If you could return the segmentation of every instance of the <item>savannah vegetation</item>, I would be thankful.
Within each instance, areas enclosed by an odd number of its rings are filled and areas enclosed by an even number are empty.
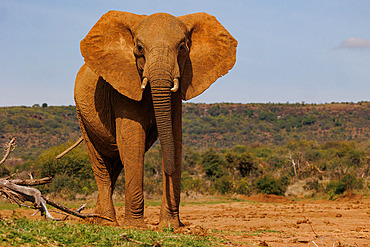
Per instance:
[[[333,199],[343,194],[359,193],[369,194],[369,149],[370,102],[336,103],[319,105],[305,104],[183,104],[183,140],[184,144],[183,157],[182,190],[185,196],[208,195],[250,195],[258,193],[311,197],[318,196]],[[37,178],[52,176],[52,183],[37,187],[46,195],[69,201],[84,200],[97,190],[86,149],[82,144],[59,160],[54,158],[73,143],[80,135],[77,118],[74,106],[49,106],[44,104],[31,107],[0,107],[0,143],[7,143],[13,136],[17,136],[17,145],[4,165],[0,167],[0,178],[15,173],[27,177],[30,172]],[[15,246],[26,244],[30,246],[51,245],[85,246],[89,245],[104,246],[133,245],[152,246],[220,246],[225,240],[205,234],[182,234],[173,229],[158,231],[148,230],[144,231],[104,226],[94,224],[47,221],[36,221],[24,218],[15,213],[12,217],[0,218],[0,245]],[[160,144],[156,143],[147,153],[145,159],[145,182],[144,187],[147,199],[160,197],[162,185]],[[122,195],[124,191],[124,177],[121,173],[116,186],[116,191]]]
[[[219,246],[223,240],[209,236],[200,236],[175,233],[173,229],[168,229],[160,232],[149,230],[145,230],[125,229],[114,227],[103,226],[95,224],[77,223],[50,221],[37,221],[28,219],[15,215],[10,218],[0,221],[0,246],[18,246],[26,244],[28,246]]]
[[[236,194],[249,195],[257,193],[302,196],[326,195],[333,199],[336,195],[358,191],[367,193],[369,186],[369,150],[370,102],[365,102],[353,103],[309,104],[233,104],[229,103],[211,104],[199,104],[187,103],[183,105],[183,140],[184,144],[183,157],[182,190],[185,194],[218,194],[227,195]],[[30,107],[0,107],[0,142],[5,143],[13,136],[17,136],[18,146],[12,154],[12,158],[7,161],[6,168],[1,168],[0,175],[4,176],[19,171],[32,172],[36,177],[53,176],[53,183],[41,188],[41,192],[62,195],[68,199],[74,199],[76,195],[88,196],[97,190],[85,147],[81,145],[60,160],[55,160],[55,156],[72,144],[80,136],[75,106],[49,106],[43,104]],[[160,195],[162,186],[161,155],[160,145],[156,144],[147,153],[145,159],[145,191],[148,196]],[[124,176],[120,175],[116,188],[119,193],[124,192]]]

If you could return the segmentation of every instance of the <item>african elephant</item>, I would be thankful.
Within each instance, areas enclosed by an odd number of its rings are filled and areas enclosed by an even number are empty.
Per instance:
[[[78,72],[75,85],[75,101],[81,130],[89,155],[98,189],[96,212],[112,219],[118,225],[112,199],[112,195],[116,180],[124,167],[125,177],[125,226],[145,227],[143,216],[144,209],[143,186],[143,170],[144,154],[159,137],[162,151],[163,183],[163,194],[160,215],[160,226],[178,227],[182,225],[179,215],[182,139],[182,100],[188,100],[200,94],[210,86],[215,80],[229,71],[235,63],[237,41],[228,32],[214,17],[205,13],[198,13],[177,17],[164,13],[159,13],[147,16],[118,11],[109,11],[100,18],[80,44],[81,52],[85,62]]]

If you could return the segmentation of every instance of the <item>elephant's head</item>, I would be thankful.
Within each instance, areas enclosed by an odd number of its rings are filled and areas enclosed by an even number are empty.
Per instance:
[[[101,17],[88,34],[81,42],[81,52],[88,67],[110,84],[120,93],[136,101],[140,101],[146,85],[150,85],[159,136],[162,147],[165,173],[171,175],[175,169],[174,162],[174,144],[171,115],[171,93],[181,92],[182,99],[187,100],[199,95],[211,85],[216,79],[225,74],[234,66],[237,42],[219,22],[212,16],[205,13],[191,14],[179,17],[175,17],[164,13],[160,13],[147,16],[117,11],[110,11]]]

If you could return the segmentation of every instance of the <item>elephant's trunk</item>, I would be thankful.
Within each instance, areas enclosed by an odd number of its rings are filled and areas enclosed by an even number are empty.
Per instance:
[[[172,56],[169,56],[170,51],[165,48],[160,48],[150,54],[153,56],[148,57],[148,77],[151,87],[151,91],[155,115],[159,138],[161,144],[163,161],[165,174],[172,175],[176,168],[175,165],[175,151],[172,121],[171,100],[172,95],[171,88],[173,88],[173,70],[175,61]]]

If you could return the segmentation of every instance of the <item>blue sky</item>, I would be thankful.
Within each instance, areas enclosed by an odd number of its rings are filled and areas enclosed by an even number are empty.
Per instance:
[[[190,101],[207,103],[222,102],[248,103],[253,102],[302,102],[313,103],[370,101],[370,0],[353,0],[301,1],[293,0],[265,1],[261,0],[249,1],[194,0],[182,1],[175,0],[147,1],[142,0],[128,1],[76,1],[0,0],[0,106],[29,105],[47,103],[51,105],[74,105],[73,92],[75,76],[83,61],[79,48],[79,43],[102,14],[112,9],[147,15],[158,12],[166,12],[177,16],[199,12],[206,12],[215,16],[239,42],[237,50],[237,61],[233,69],[225,76],[216,81],[206,92]]]

